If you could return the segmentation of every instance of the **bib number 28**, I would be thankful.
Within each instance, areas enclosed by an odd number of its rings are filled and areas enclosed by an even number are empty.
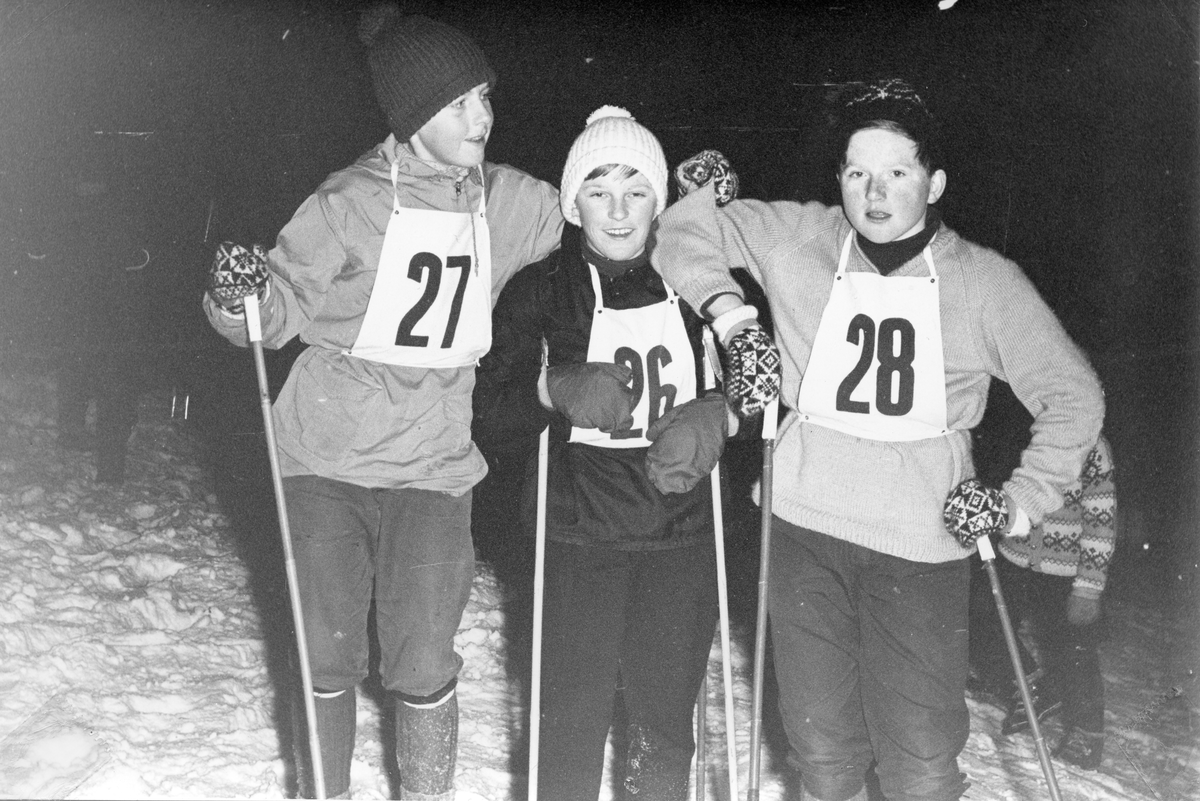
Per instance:
[[[441,348],[448,348],[452,346],[460,316],[470,273],[471,257],[466,255],[448,256],[444,265],[439,257],[429,252],[417,252],[410,261],[407,278],[418,283],[422,280],[422,273],[427,271],[428,275],[423,293],[401,319],[394,343],[399,346],[428,347],[429,337],[412,333],[416,326],[427,314],[437,298],[444,269],[456,269],[460,271],[446,322]]]
[[[915,377],[913,365],[915,357],[915,330],[911,322],[903,318],[886,318],[877,325],[869,315],[859,313],[851,320],[847,334],[847,341],[861,346],[858,361],[839,385],[836,396],[836,409],[843,412],[869,414],[871,410],[869,402],[852,400],[851,396],[868,373],[873,363],[877,358],[875,405],[880,414],[900,417],[913,409]]]

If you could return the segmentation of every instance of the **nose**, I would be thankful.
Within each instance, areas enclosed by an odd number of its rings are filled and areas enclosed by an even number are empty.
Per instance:
[[[614,195],[610,204],[609,215],[612,220],[622,220],[629,216],[628,205],[626,199],[623,194],[618,193]]]
[[[886,196],[886,188],[883,180],[879,178],[873,177],[868,180],[867,186],[866,197],[871,200],[883,200]]]
[[[471,126],[477,126],[490,127],[493,120],[493,113],[491,109],[489,100],[479,97],[472,96],[468,101],[468,106],[470,111],[469,118]]]

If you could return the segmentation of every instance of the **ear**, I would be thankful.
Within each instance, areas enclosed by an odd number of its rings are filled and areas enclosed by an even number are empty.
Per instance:
[[[938,169],[931,175],[929,193],[927,203],[932,204],[937,202],[940,198],[945,190],[947,178],[944,170]]]

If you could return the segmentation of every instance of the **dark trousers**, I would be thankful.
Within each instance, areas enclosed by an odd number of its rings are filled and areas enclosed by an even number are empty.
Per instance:
[[[1094,623],[1083,626],[1072,625],[1067,618],[1067,605],[1074,578],[1047,575],[1018,567],[1000,555],[995,561],[1003,595],[1016,629],[1024,618],[1029,621],[1045,675],[1044,679],[1063,701],[1064,723],[1091,732],[1102,732],[1104,728],[1104,685],[1099,660],[1098,647],[1108,630],[1103,616]],[[1015,677],[988,577],[978,556],[972,558],[970,633],[970,661],[977,675],[988,685],[1016,690]],[[1038,665],[1018,637],[1019,650],[1026,675],[1037,669]]]
[[[880,553],[775,519],[770,563],[769,612],[782,714],[791,749],[789,761],[800,773],[807,794],[821,801],[843,801],[859,792],[873,760],[882,791],[889,801],[952,801],[966,789],[956,761],[967,740],[970,719],[963,695],[967,668],[967,620],[968,576],[966,560],[935,564],[914,562]]]
[[[368,674],[368,612],[374,596],[383,687],[412,696],[428,696],[454,680],[463,664],[452,643],[469,596],[474,573],[474,554],[470,530],[471,492],[458,497],[417,489],[372,489],[314,476],[302,476],[283,479],[314,686],[327,690],[350,690]]]
[[[599,795],[606,741],[619,688],[629,722],[624,781],[626,797],[649,801],[681,801],[687,797],[690,762],[694,751],[693,712],[713,641],[718,616],[714,543],[647,552],[630,552],[549,542],[546,549],[538,795],[556,801],[594,801]]]

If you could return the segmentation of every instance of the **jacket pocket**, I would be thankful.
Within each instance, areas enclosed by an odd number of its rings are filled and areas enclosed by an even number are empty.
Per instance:
[[[382,387],[353,370],[353,364],[340,355],[312,348],[313,356],[297,363],[280,395],[276,407],[287,411],[279,417],[287,421],[288,433],[303,451],[328,468],[340,463],[353,448],[362,425],[375,417],[375,408],[383,397]]]

